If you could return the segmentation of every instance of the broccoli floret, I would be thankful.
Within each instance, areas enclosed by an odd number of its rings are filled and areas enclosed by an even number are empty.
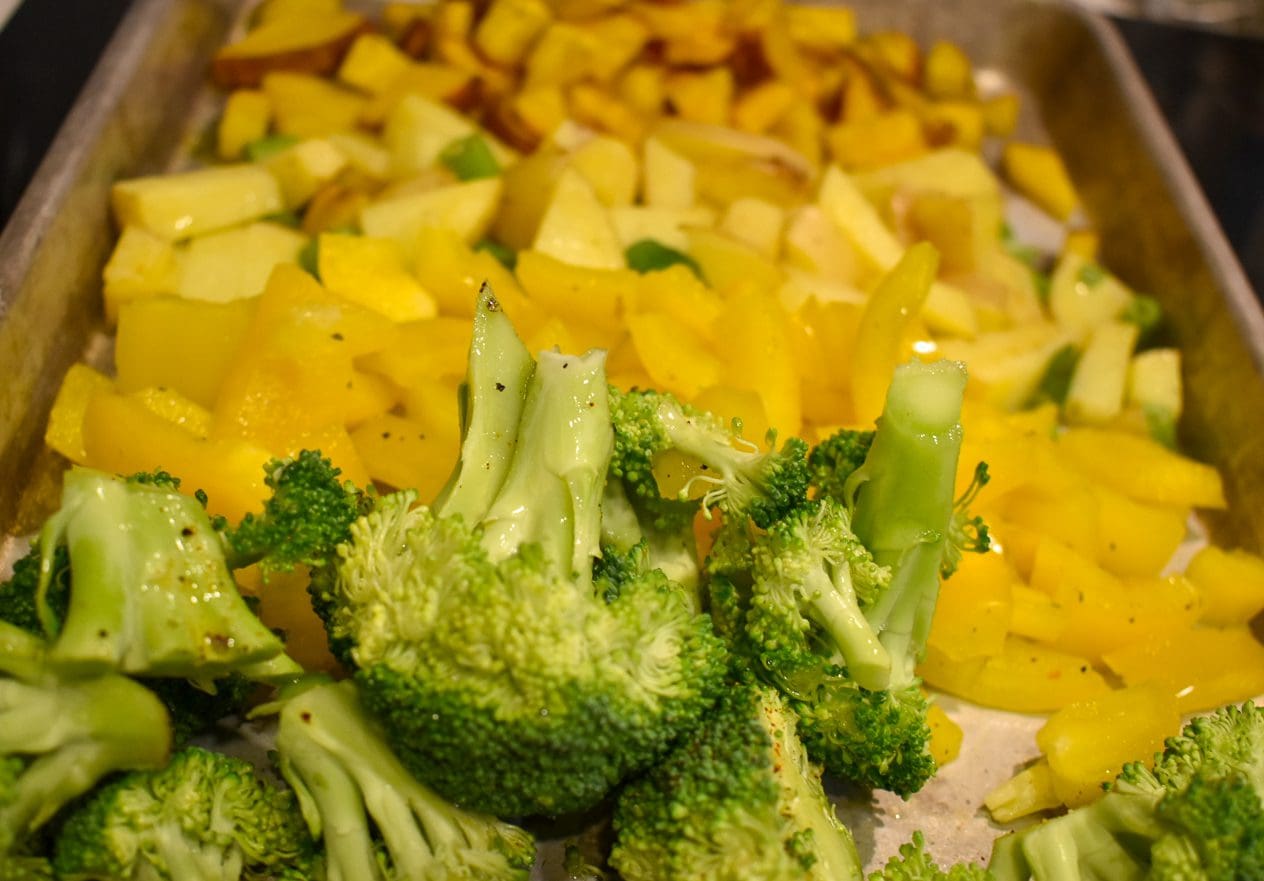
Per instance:
[[[1248,703],[1241,707],[1226,707],[1188,724],[1180,735],[1169,739],[1151,769],[1139,763],[1128,764],[1099,801],[997,840],[990,867],[1000,881],[1130,881],[1207,881],[1257,878],[1264,861],[1264,709]]]
[[[472,337],[466,377],[460,398],[462,439],[460,457],[454,472],[431,507],[444,516],[461,515],[469,524],[482,520],[503,484],[515,452],[518,429],[535,364],[488,285],[484,283],[479,293],[472,325]]]
[[[229,881],[270,878],[276,870],[300,859],[313,848],[292,793],[265,782],[248,762],[192,746],[175,754],[165,769],[129,773],[100,788],[70,813],[57,837],[53,864],[60,879],[90,878],[112,881]]]
[[[859,433],[836,435],[818,458],[817,497],[774,524],[762,535],[725,522],[707,562],[712,615],[733,651],[761,678],[780,689],[800,716],[800,733],[811,755],[836,777],[907,796],[919,790],[934,772],[926,700],[913,670],[927,637],[954,512],[953,485],[961,433],[959,422],[965,371],[948,361],[933,365],[911,364],[897,369],[883,415],[871,443]],[[866,445],[865,461],[844,480],[838,480]],[[837,463],[838,475],[824,473],[825,462]]]
[[[56,881],[51,861],[43,857],[8,856],[0,855],[0,881]]]
[[[257,563],[264,572],[289,571],[300,565],[317,568],[332,560],[339,543],[346,540],[350,526],[371,504],[371,499],[349,482],[340,480],[341,471],[318,451],[303,450],[296,457],[274,460],[265,465],[265,484],[272,490],[261,514],[248,514],[235,529],[224,529],[228,564],[233,570]]]
[[[38,603],[42,555],[38,542],[33,542],[26,554],[15,561],[11,577],[0,585],[0,619],[35,635],[45,636],[44,627],[40,617]],[[55,626],[54,635],[66,613],[70,592],[70,561],[67,549],[63,546],[56,546],[49,564],[50,574],[44,600],[50,610]]]
[[[635,390],[627,392],[611,389],[611,414],[615,430],[615,446],[610,468],[613,476],[623,479],[633,497],[660,498],[659,488],[653,471],[656,458],[671,449],[697,464],[699,472],[690,482],[709,487],[702,497],[704,511],[716,506],[729,517],[748,517],[761,527],[767,527],[806,501],[809,478],[806,443],[796,438],[788,439],[779,450],[762,451],[716,417],[683,404],[667,393]],[[681,492],[686,495],[691,488],[688,484]]]
[[[352,540],[341,548],[336,579],[328,585],[329,633],[348,642],[365,705],[382,720],[396,750],[410,770],[445,796],[467,807],[504,816],[565,813],[591,807],[625,776],[650,764],[713,703],[725,665],[724,650],[705,617],[694,614],[684,591],[653,569],[622,585],[609,603],[592,584],[593,560],[600,554],[601,510],[611,435],[602,357],[544,353],[533,375],[509,470],[481,525],[418,506],[409,492],[386,497],[352,528]]]
[[[823,663],[845,666],[853,680],[871,689],[883,689],[890,679],[891,660],[863,612],[891,582],[890,569],[878,565],[850,529],[850,516],[844,506],[823,498],[776,523],[753,543],[752,556],[752,595],[745,630],[758,648],[763,664],[776,679],[791,680],[800,669],[817,670]]]
[[[0,668],[10,675],[0,678],[0,854],[12,853],[71,800],[79,797],[112,771],[162,767],[170,751],[170,731],[166,710],[153,694],[132,680],[112,674],[64,681],[53,678],[41,663],[39,641],[15,628],[0,624]]]
[[[898,856],[892,857],[882,869],[869,875],[868,881],[991,881],[993,876],[985,867],[969,864],[957,864],[944,871],[937,865],[926,851],[924,837],[921,832],[915,832],[911,841],[900,847]]]
[[[180,746],[210,729],[221,719],[244,712],[255,686],[246,676],[235,673],[213,683],[196,683],[189,680],[139,677],[139,681],[156,694],[166,707],[171,719],[174,745]],[[0,619],[40,637],[44,635],[36,609],[41,554],[37,544],[33,544],[29,552],[15,563],[12,579],[0,585]],[[46,597],[52,616],[55,635],[66,612],[71,589],[68,550],[63,546],[58,546],[53,565],[54,572]]]
[[[614,807],[615,840],[610,862],[627,881],[660,881],[664,879],[707,879],[725,881],[859,881],[864,876],[850,832],[838,821],[822,789],[819,770],[809,759],[797,737],[795,715],[774,690],[747,682],[730,687],[698,731],[643,777],[624,787]]]
[[[971,513],[971,508],[990,479],[987,462],[978,462],[971,483],[954,503],[944,555],[940,568],[942,578],[947,579],[955,573],[960,563],[963,553],[987,553],[991,548],[991,540],[988,526],[982,517]]]
[[[603,573],[609,584],[617,585],[621,578],[615,570],[629,566],[636,572],[657,569],[696,597],[700,579],[700,568],[693,522],[700,506],[697,501],[638,497],[630,499],[620,478],[609,478],[602,501],[602,556],[613,558],[608,561],[598,559],[593,574]],[[695,604],[695,610],[700,612],[702,605],[699,599]]]
[[[147,675],[209,679],[280,656],[283,648],[277,637],[261,623],[241,597],[226,565],[221,540],[201,504],[177,491],[166,481],[125,480],[83,467],[65,474],[61,509],[47,521],[40,535],[41,571],[36,593],[36,611],[45,634],[53,635],[48,650],[49,665],[81,674],[108,670]],[[65,546],[70,562],[71,596],[60,621],[48,597],[57,571],[57,547]]]
[[[526,881],[534,858],[534,842],[528,833],[510,824],[448,804],[413,777],[390,750],[380,728],[363,709],[351,682],[318,684],[283,697],[277,740],[278,759],[283,774],[295,789],[312,835],[324,841],[327,878],[361,881],[459,881]]]
[[[862,465],[873,443],[875,432],[859,430],[843,429],[818,444],[809,455],[809,467],[811,471],[811,484],[816,489],[817,497],[827,497],[850,507],[851,499],[846,498],[844,491],[848,478]]]

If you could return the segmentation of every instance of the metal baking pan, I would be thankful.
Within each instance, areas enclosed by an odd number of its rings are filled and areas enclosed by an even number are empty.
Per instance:
[[[954,41],[967,51],[985,82],[1013,89],[1023,96],[1022,136],[1056,144],[1080,190],[1089,217],[1103,236],[1102,262],[1164,305],[1185,358],[1186,406],[1181,438],[1194,455],[1220,467],[1233,513],[1209,518],[1208,526],[1220,541],[1260,550],[1264,542],[1264,314],[1119,37],[1105,19],[1061,3],[1014,0],[861,0],[853,3],[863,31],[902,29],[926,45],[939,38]],[[100,297],[100,274],[115,235],[107,206],[111,182],[179,164],[214,111],[216,100],[206,78],[211,54],[243,19],[251,0],[136,0],[0,239],[0,478],[0,526],[9,537],[29,533],[53,504],[62,462],[42,448],[43,427],[62,375],[79,358],[109,363]],[[870,866],[883,861],[917,828],[923,829],[934,852],[943,860],[984,859],[997,832],[980,811],[980,796],[1035,753],[1033,736],[1040,718],[983,710],[945,697],[942,704],[968,731],[962,756],[910,801],[838,791],[840,810]],[[542,877],[560,877],[560,847],[546,847]]]

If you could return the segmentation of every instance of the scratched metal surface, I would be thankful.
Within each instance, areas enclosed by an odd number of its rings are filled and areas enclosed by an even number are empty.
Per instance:
[[[1013,89],[1023,96],[1022,134],[1058,146],[1079,188],[1093,224],[1103,232],[1103,261],[1131,284],[1163,302],[1185,356],[1187,406],[1182,438],[1195,454],[1220,466],[1234,515],[1209,519],[1208,526],[1220,539],[1260,550],[1264,542],[1264,315],[1121,41],[1105,21],[1064,4],[998,0],[861,0],[855,3],[863,30],[904,29],[925,44],[942,37],[960,43],[976,62],[983,89]],[[110,350],[101,319],[99,274],[115,235],[108,215],[108,187],[114,180],[180,165],[217,106],[204,74],[210,54],[246,13],[250,0],[137,0],[0,239],[0,526],[7,537],[30,533],[55,499],[62,462],[42,449],[42,429],[64,369],[81,357],[107,365]],[[982,709],[944,697],[941,704],[968,731],[961,757],[908,802],[884,794],[871,798],[840,788],[831,791],[868,864],[882,863],[916,828],[923,831],[942,860],[984,859],[997,832],[979,810],[981,795],[1033,755],[1039,718]],[[565,828],[549,827],[537,879],[562,878],[562,841],[596,849],[605,835],[601,825],[578,821]],[[1014,202],[1011,216],[1017,228],[1055,249],[1057,233]],[[237,742],[236,748],[259,753],[258,738]]]

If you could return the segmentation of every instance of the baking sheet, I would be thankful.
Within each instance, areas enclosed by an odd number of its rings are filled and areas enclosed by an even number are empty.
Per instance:
[[[1264,315],[1121,43],[1105,21],[1063,4],[1006,0],[863,0],[854,4],[862,30],[906,30],[924,45],[945,38],[961,44],[974,61],[985,89],[1018,91],[1024,99],[1019,133],[1027,139],[1052,141],[1060,150],[1083,196],[1089,218],[1103,234],[1103,262],[1131,284],[1163,303],[1185,356],[1188,403],[1182,438],[1196,455],[1220,466],[1235,515],[1208,521],[1219,540],[1261,549],[1264,532]],[[61,461],[42,450],[42,429],[62,374],[86,352],[98,364],[109,363],[100,310],[100,272],[112,241],[107,194],[111,181],[179,165],[219,100],[205,84],[208,58],[250,4],[231,0],[137,0],[0,240],[0,434],[0,524],[8,535],[28,534],[55,501]],[[912,799],[835,790],[841,812],[869,866],[880,864],[919,827],[941,860],[985,859],[996,831],[978,809],[981,796],[1035,754],[1034,733],[1042,718],[985,710],[945,696],[941,705],[968,731],[961,756]],[[537,878],[562,878],[560,843],[545,848]],[[578,824],[559,838],[595,845],[603,832]],[[1015,217],[1021,232],[1033,233],[1020,213]]]

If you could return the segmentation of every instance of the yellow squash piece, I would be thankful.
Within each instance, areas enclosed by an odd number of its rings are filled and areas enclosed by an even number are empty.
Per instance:
[[[1002,163],[1006,176],[1016,188],[1059,220],[1066,221],[1079,205],[1079,199],[1061,158],[1052,148],[1019,142],[1012,142],[1006,145],[1002,157]]]
[[[1201,622],[1216,626],[1245,625],[1264,609],[1264,558],[1243,550],[1226,550],[1211,545],[1202,549],[1191,561],[1185,575],[1198,589],[1202,606]]]
[[[1193,627],[1150,638],[1106,655],[1104,659],[1109,668],[1128,685],[1156,681],[1177,698],[1181,713],[1188,713],[1211,709],[1228,703],[1249,699],[1264,692],[1264,647],[1246,626],[1225,627]]]
[[[86,454],[83,435],[84,417],[90,400],[98,393],[107,393],[113,391],[113,382],[107,376],[84,364],[73,364],[63,380],[53,404],[44,438],[48,447],[77,464],[86,464]]]
[[[963,662],[952,661],[930,646],[925,659],[919,667],[919,673],[928,685],[986,706],[1018,712],[1050,712],[1074,702],[1100,696],[1111,688],[1087,658],[1052,649],[1010,636],[1002,653],[994,657]]]
[[[405,268],[404,260],[397,244],[393,240],[331,233],[320,235],[318,250],[318,266],[320,278],[327,290],[351,302],[372,310],[395,322],[401,322],[432,318],[438,313],[435,300]]]

